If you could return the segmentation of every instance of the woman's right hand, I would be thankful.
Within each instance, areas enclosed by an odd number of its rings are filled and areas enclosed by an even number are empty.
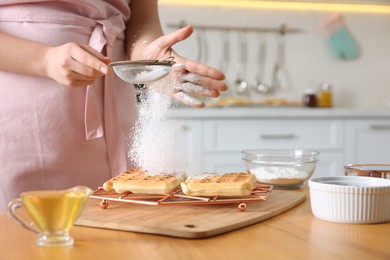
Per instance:
[[[45,61],[45,69],[47,76],[61,84],[70,87],[84,87],[90,85],[98,78],[105,75],[108,70],[108,64],[111,60],[91,47],[86,45],[82,45],[71,42],[57,47],[49,47],[46,52],[44,57]]]

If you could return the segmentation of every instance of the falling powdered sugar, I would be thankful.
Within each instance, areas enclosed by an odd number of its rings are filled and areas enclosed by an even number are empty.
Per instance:
[[[201,105],[203,103],[202,101],[195,98],[185,93],[180,91],[180,92],[175,93],[174,95],[177,99],[182,101],[183,102],[187,104],[197,105]]]
[[[153,174],[170,173],[174,172],[177,173],[186,171],[188,165],[185,147],[186,145],[176,139],[180,135],[181,127],[180,121],[169,116],[169,111],[171,103],[169,97],[160,94],[149,88],[147,98],[142,101],[139,106],[139,117],[136,123],[133,145],[128,154],[130,159],[141,169]]]
[[[133,83],[140,84],[153,81],[160,79],[165,76],[170,72],[170,68],[169,67],[161,66],[145,66],[139,69],[133,69],[135,74],[131,75],[131,70],[129,74],[128,75],[129,77],[133,77],[129,80]]]

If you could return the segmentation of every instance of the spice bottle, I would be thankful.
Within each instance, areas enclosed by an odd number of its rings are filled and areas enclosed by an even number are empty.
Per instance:
[[[318,106],[318,102],[316,92],[313,88],[307,88],[304,92],[303,98],[303,102],[304,106],[309,107],[316,107]]]
[[[331,85],[327,83],[323,83],[320,88],[319,94],[318,97],[318,103],[319,107],[332,107],[332,89]]]

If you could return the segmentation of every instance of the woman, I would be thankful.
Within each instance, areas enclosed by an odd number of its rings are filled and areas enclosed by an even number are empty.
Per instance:
[[[224,76],[221,72],[202,64],[188,60],[178,55],[172,50],[171,46],[189,37],[192,32],[192,27],[186,27],[164,36],[159,22],[157,0],[108,0],[104,1],[88,0],[68,0],[58,1],[36,0],[5,0],[0,3],[0,157],[1,164],[0,183],[0,212],[5,210],[7,202],[23,191],[37,189],[60,189],[82,184],[94,189],[113,176],[128,168],[126,157],[125,145],[136,115],[135,96],[129,84],[118,79],[108,66],[108,62],[129,59],[161,59],[172,55],[180,66],[176,66],[170,76],[175,85],[175,90],[171,93],[172,97],[189,105],[201,108],[204,104],[191,101],[183,91],[192,92],[188,86],[202,86],[202,95],[216,97],[228,87],[222,82]]]

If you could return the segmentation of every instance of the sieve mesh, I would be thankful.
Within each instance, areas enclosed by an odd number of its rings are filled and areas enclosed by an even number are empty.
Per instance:
[[[124,81],[133,84],[142,84],[151,82],[159,80],[169,74],[171,70],[171,66],[174,64],[173,57],[168,58],[163,60],[156,60],[124,61],[114,62],[109,64],[112,68],[117,76]]]

